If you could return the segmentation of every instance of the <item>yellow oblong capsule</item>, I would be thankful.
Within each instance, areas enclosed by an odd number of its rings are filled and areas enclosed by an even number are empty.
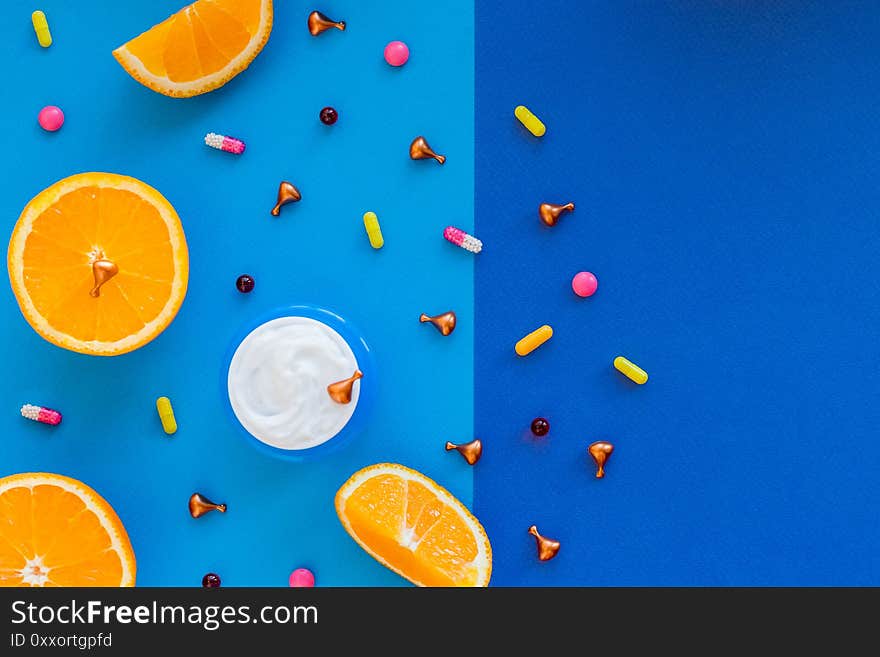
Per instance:
[[[527,107],[521,105],[516,107],[514,113],[516,117],[534,136],[539,137],[543,136],[546,132],[546,128],[542,121],[530,111]]]
[[[37,10],[32,13],[32,23],[40,46],[47,48],[52,44],[52,38],[47,19],[43,11]]]
[[[517,342],[515,346],[516,353],[520,356],[524,356],[532,352],[551,338],[553,334],[552,328],[548,325],[544,325],[530,333]]]
[[[648,374],[638,366],[622,356],[617,356],[613,362],[614,367],[628,378],[637,384],[641,385],[647,382],[648,378]]]
[[[174,434],[177,430],[177,425],[170,399],[166,397],[159,397],[156,401],[157,410],[164,430],[166,434]]]
[[[373,212],[366,212],[363,216],[365,228],[368,235],[371,246],[375,249],[379,249],[383,247],[384,243],[384,239],[380,227],[377,215]]]

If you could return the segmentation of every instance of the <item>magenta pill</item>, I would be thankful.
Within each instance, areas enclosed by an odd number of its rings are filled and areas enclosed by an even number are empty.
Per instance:
[[[598,286],[598,282],[594,274],[590,272],[579,272],[572,278],[572,286],[574,293],[581,297],[591,297],[596,291]]]
[[[292,572],[289,578],[289,587],[310,588],[315,586],[315,578],[313,574],[310,570],[303,568],[298,568]]]
[[[392,66],[397,67],[404,65],[407,61],[409,57],[409,50],[407,45],[401,41],[392,41],[387,44],[384,50],[384,57],[387,63]]]
[[[38,122],[41,127],[48,131],[56,131],[60,129],[64,122],[64,113],[58,106],[46,106],[41,109],[38,115]]]
[[[29,404],[24,404],[20,410],[22,417],[34,421],[51,425],[57,425],[61,423],[62,419],[61,413],[55,410],[45,407]]]
[[[246,146],[244,142],[238,139],[226,135],[222,135],[211,132],[206,135],[204,141],[207,146],[220,150],[238,155],[242,154],[245,150]]]

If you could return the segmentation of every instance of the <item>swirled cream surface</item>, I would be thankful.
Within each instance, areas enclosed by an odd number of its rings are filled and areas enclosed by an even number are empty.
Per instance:
[[[333,401],[327,391],[327,385],[351,376],[358,366],[355,356],[346,341],[331,327],[312,318],[290,316],[274,319],[259,326],[244,338],[232,357],[227,380],[229,400],[236,417],[246,430],[259,440],[273,447],[290,450],[302,450],[319,445],[333,438],[347,423],[355,411],[359,399],[360,381],[354,382],[350,404],[341,404]]]

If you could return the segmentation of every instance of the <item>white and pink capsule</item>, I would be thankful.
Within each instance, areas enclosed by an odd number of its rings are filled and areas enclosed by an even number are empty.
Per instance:
[[[61,423],[62,419],[61,413],[55,410],[49,408],[28,404],[21,406],[21,415],[27,419],[51,425],[57,425]]]
[[[482,249],[482,242],[475,237],[459,229],[452,226],[447,226],[444,230],[443,235],[446,240],[462,248],[475,254],[479,253]]]
[[[239,155],[245,151],[246,146],[244,142],[238,139],[229,136],[221,135],[214,133],[208,133],[205,137],[205,144],[210,147],[227,152]]]

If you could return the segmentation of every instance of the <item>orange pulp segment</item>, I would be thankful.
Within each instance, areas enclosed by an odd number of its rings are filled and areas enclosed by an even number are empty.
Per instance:
[[[491,575],[492,554],[488,537],[477,519],[449,492],[421,473],[398,464],[382,463],[359,470],[338,490],[335,501],[337,513],[345,529],[359,545],[382,564],[419,586],[487,586]]]
[[[135,558],[127,533],[112,507],[95,491],[81,482],[65,476],[45,473],[26,473],[0,478],[0,586],[9,587],[34,586],[134,586],[136,574]]]
[[[113,55],[128,73],[143,85],[164,95],[176,97],[190,97],[219,88],[246,68],[264,47],[270,36],[273,20],[272,0],[198,0],[113,51]]]
[[[57,345],[78,352],[97,355],[115,355],[130,351],[154,339],[173,320],[185,296],[188,278],[188,254],[182,226],[173,206],[156,190],[135,178],[108,173],[83,173],[63,179],[40,193],[26,206],[15,227],[8,250],[8,269],[13,291],[25,318],[42,337]],[[97,260],[113,263],[119,270],[95,292]]]

